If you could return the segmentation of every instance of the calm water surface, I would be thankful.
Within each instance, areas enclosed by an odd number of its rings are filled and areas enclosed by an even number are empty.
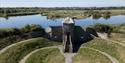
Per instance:
[[[10,17],[7,19],[0,17],[0,28],[12,28],[13,27],[20,28],[28,24],[38,24],[42,26],[44,28],[51,26],[61,26],[62,24],[62,22],[63,18],[54,19],[54,20],[47,19],[47,17],[45,16],[41,16],[39,13],[38,15],[34,15],[22,16]],[[111,16],[109,19],[105,19],[102,17],[98,19],[94,19],[91,17],[90,17],[83,19],[75,19],[75,25],[78,26],[86,26],[93,25],[98,23],[111,24],[120,24],[125,23],[125,15],[119,15],[115,16]]]

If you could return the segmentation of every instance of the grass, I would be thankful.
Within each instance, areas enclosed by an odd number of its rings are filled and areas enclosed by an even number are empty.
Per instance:
[[[96,51],[86,48],[80,48],[80,51],[79,49],[78,54],[73,57],[73,63],[111,63],[111,61],[105,56]]]
[[[125,53],[124,55],[125,51],[125,47],[122,46],[115,43],[105,41],[105,40],[99,38],[95,38],[95,39],[86,43],[81,46],[84,47],[88,47],[100,50],[101,51],[105,52],[119,60],[120,63],[125,63],[125,58],[124,60],[125,56]]]
[[[22,37],[15,35],[13,36],[9,36],[4,38],[0,38],[0,50],[14,43],[16,43],[23,40],[29,39],[31,37]]]
[[[125,44],[125,34],[121,33],[112,33],[111,35],[113,36],[108,39],[110,39],[121,43]]]
[[[122,24],[114,26],[113,31],[114,32],[120,33],[124,33],[125,35],[125,23]]]
[[[42,49],[34,53],[27,59],[26,63],[64,63],[64,59],[63,54],[62,56],[59,50],[60,49],[54,48],[48,48],[46,49]]]
[[[34,50],[37,49],[44,47],[53,46],[54,45],[58,45],[59,43],[47,40],[48,39],[43,38],[39,37],[41,38],[33,38],[28,40],[22,41],[18,43],[15,43],[17,44],[9,48],[1,54],[0,55],[0,63],[18,63],[19,59],[20,60],[29,53]]]
[[[106,31],[105,28],[107,28],[107,31],[110,32],[117,33],[121,33],[125,34],[125,23],[115,25],[113,24],[104,24],[96,23],[98,24],[87,26],[94,29],[98,32],[105,32]]]
[[[12,44],[20,41],[23,40],[34,37],[43,37],[45,34],[45,32],[43,28],[39,25],[35,24],[30,24],[32,25],[25,25],[24,27],[20,28],[0,28],[0,50],[5,47]]]

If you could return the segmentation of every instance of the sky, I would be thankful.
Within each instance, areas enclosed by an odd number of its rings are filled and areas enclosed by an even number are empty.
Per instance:
[[[116,7],[121,6],[125,6],[125,0],[0,0],[0,7],[103,7],[114,6],[118,6]]]

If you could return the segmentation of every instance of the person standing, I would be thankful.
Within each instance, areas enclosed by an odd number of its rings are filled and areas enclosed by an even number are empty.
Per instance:
[[[73,48],[74,36],[74,27],[75,23],[73,18],[71,17],[68,17],[64,18],[64,19],[62,23],[63,23],[63,40],[64,52],[73,52]]]

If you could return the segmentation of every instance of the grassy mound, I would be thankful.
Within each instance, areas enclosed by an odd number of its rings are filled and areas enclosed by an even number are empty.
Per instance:
[[[48,48],[46,49],[42,49],[34,53],[30,56],[29,57],[26,62],[27,63],[64,63],[64,58],[61,54],[59,50],[60,49],[54,48]]]
[[[125,47],[122,46],[115,43],[105,41],[105,40],[99,38],[95,38],[95,39],[86,43],[81,46],[84,47],[88,47],[100,50],[101,51],[105,52],[114,57],[118,60],[119,60],[120,63],[125,63],[125,58],[124,60],[125,56],[125,53],[124,55],[125,51]]]
[[[111,63],[111,61],[105,56],[96,51],[86,48],[80,48],[80,51],[79,49],[78,54],[73,57],[73,63]]]
[[[34,50],[40,48],[49,46],[58,45],[59,43],[47,40],[48,39],[42,38],[35,38],[27,40],[17,43],[15,43],[17,44],[13,46],[6,50],[4,53],[0,54],[0,63],[19,63],[17,62],[29,53]]]
[[[125,44],[125,34],[119,33],[112,33],[112,37],[109,38],[109,39],[119,42],[123,44]]]
[[[114,26],[113,31],[114,32],[120,33],[124,33],[125,35],[125,23],[122,24]]]
[[[45,34],[45,32],[43,28],[39,25],[35,24],[30,24],[32,25],[25,25],[24,27],[18,28],[0,28],[0,50],[6,47],[7,46],[12,45],[10,44],[16,43],[20,41],[28,39],[34,37],[43,37]]]

